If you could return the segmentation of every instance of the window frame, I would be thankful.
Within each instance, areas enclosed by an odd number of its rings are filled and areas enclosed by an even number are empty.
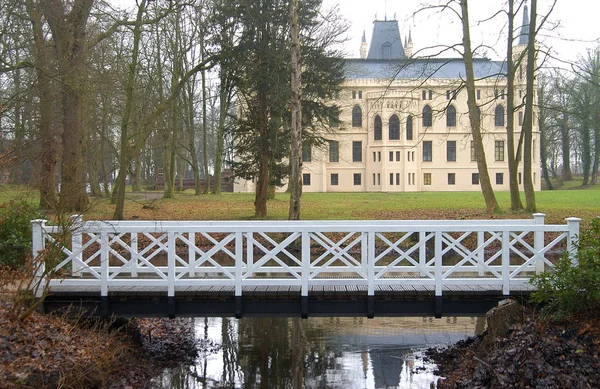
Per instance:
[[[412,141],[413,139],[413,117],[412,115],[408,115],[407,117],[406,128],[406,140],[409,141],[409,140]]]
[[[456,162],[457,158],[456,151],[456,141],[447,141],[447,162]]]
[[[425,128],[432,127],[433,121],[433,116],[432,109],[428,104],[423,107],[422,112],[422,126]]]
[[[331,163],[335,163],[339,162],[339,141],[329,141],[329,162]],[[335,147],[331,146],[335,145]]]
[[[362,141],[353,141],[352,144],[352,162],[363,162]]]
[[[382,139],[382,120],[380,116],[376,115],[374,119],[374,140],[377,141],[381,141]]]
[[[309,173],[303,173],[302,179],[303,185],[304,186],[310,186],[311,184],[311,174]]]
[[[504,140],[496,140],[495,142],[494,151],[495,161],[498,162],[503,162],[505,158],[505,151],[504,149],[505,145],[504,144]]]
[[[449,105],[446,111],[446,126],[449,127],[456,127],[456,109],[453,105]]]
[[[361,173],[354,173],[353,176],[353,182],[355,186],[359,186],[362,185]]]
[[[388,134],[389,140],[400,140],[400,122],[399,117],[395,114],[394,114],[389,118],[388,127]]]
[[[432,162],[432,156],[433,152],[432,141],[423,141],[423,145],[422,146],[423,150],[423,154],[422,156],[423,158],[423,162]]]
[[[497,105],[494,112],[494,122],[496,127],[504,127],[505,125],[505,110],[503,105]]]
[[[359,105],[355,105],[352,110],[352,127],[355,128],[362,128],[362,109]]]

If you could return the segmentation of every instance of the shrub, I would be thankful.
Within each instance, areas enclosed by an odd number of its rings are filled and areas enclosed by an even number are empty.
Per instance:
[[[31,246],[32,234],[30,221],[39,217],[37,210],[30,204],[25,201],[16,201],[15,200],[0,205],[0,265],[18,268],[24,264],[26,257],[31,253]]]
[[[533,300],[544,304],[543,310],[547,313],[553,313],[560,317],[590,309],[600,306],[600,217],[592,221],[592,227],[582,232],[576,245],[578,251],[576,255],[578,265],[574,265],[568,253],[564,253],[554,269],[533,277],[532,282],[538,290],[532,294]]]

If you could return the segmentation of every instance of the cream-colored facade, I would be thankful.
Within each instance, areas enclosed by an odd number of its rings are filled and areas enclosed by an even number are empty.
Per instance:
[[[370,50],[367,56],[364,40],[360,55],[367,58],[346,60],[346,79],[336,103],[341,107],[339,124],[324,136],[330,141],[323,147],[303,150],[303,192],[407,192],[430,191],[480,191],[467,107],[467,93],[464,87],[464,63],[462,59],[418,58],[410,57],[413,39],[399,45],[397,59],[388,44],[389,37],[376,37],[377,29],[399,35],[397,21],[376,21]],[[508,158],[506,124],[507,123],[505,66],[503,62],[479,58],[474,61],[476,84],[476,100],[480,110],[482,131],[488,170],[494,190],[509,190]],[[539,167],[539,131],[534,123],[533,148],[533,182],[536,190],[541,190],[541,177]],[[524,66],[517,71],[515,101],[518,105],[524,101],[525,87]],[[515,112],[515,145],[519,142],[524,107]],[[250,182],[239,182],[234,191],[250,191],[254,189]],[[519,165],[519,185],[523,183],[522,163]],[[522,44],[515,46],[515,56],[526,47]],[[381,43],[381,48],[373,47]]]

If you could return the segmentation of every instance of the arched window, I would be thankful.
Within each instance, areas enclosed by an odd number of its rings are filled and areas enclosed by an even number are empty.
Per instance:
[[[399,128],[400,124],[399,119],[397,115],[392,115],[389,120],[389,140],[399,140],[400,138],[400,133]]]
[[[352,127],[362,127],[362,109],[357,105],[353,108],[352,113]]]
[[[456,111],[455,106],[451,105],[447,108],[446,114],[446,118],[447,124],[446,122],[447,127],[455,127],[456,125]]]
[[[425,105],[422,111],[422,123],[423,127],[431,127],[432,125],[432,110],[430,106],[429,105]]]
[[[406,140],[413,140],[413,118],[410,114],[407,118],[406,125]]]
[[[495,109],[495,126],[498,126],[503,127],[505,124],[504,113],[505,115],[504,108],[502,105],[498,105]]]
[[[382,120],[380,116],[378,115],[376,115],[374,121],[374,140],[382,140]]]

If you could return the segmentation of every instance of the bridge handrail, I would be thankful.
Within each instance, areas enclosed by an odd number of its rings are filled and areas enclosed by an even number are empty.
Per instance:
[[[167,287],[168,296],[174,296],[176,286],[191,285],[235,285],[235,296],[241,296],[243,285],[301,285],[301,296],[308,296],[309,285],[367,285],[370,297],[374,294],[376,285],[401,284],[410,280],[415,285],[435,285],[435,296],[442,296],[443,285],[472,284],[478,282],[489,285],[502,285],[503,294],[509,294],[511,285],[528,282],[527,273],[539,273],[552,264],[546,255],[565,241],[569,252],[573,256],[581,219],[568,217],[566,225],[546,225],[544,214],[534,214],[532,219],[494,220],[366,220],[270,221],[84,221],[75,215],[70,230],[72,236],[70,247],[60,247],[65,256],[56,269],[69,269],[72,275],[61,280],[51,281],[51,285],[98,286],[102,296],[106,296],[111,286],[151,284]],[[33,220],[33,255],[38,256],[61,230],[58,226],[47,225],[47,220]],[[212,247],[197,247],[197,236],[209,241]],[[444,263],[445,255],[456,254],[458,263]],[[214,259],[218,253],[234,263],[230,266]],[[323,253],[311,259],[311,246],[317,246]],[[339,279],[329,273],[349,274],[354,277]],[[167,258],[163,266],[156,260],[161,252]],[[560,234],[546,243],[547,232]],[[342,233],[337,242],[326,233]],[[465,244],[469,237],[476,238],[476,246]],[[146,247],[137,247],[140,239],[150,241]],[[269,234],[288,234],[279,241]],[[141,278],[139,274],[152,275],[153,279]],[[272,278],[259,278],[270,272]],[[403,234],[400,238],[388,234]],[[209,234],[226,235],[217,237]],[[188,253],[182,254],[181,247]]]

